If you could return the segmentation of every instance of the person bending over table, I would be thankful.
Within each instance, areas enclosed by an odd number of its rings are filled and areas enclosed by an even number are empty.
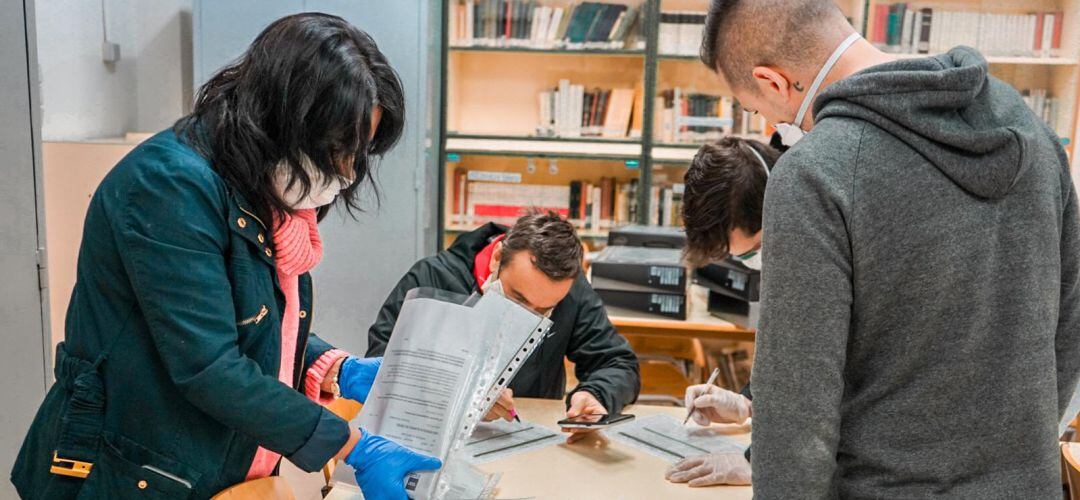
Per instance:
[[[391,149],[403,132],[404,94],[400,80],[371,37],[339,17],[305,12],[270,23],[241,57],[219,71],[201,88],[191,114],[138,146],[112,169],[94,193],[87,212],[75,286],[65,324],[65,340],[56,347],[55,382],[40,407],[13,466],[11,480],[23,499],[114,498],[208,498],[231,485],[277,474],[282,457],[311,473],[336,456],[356,469],[357,482],[367,498],[406,498],[404,476],[412,471],[439,469],[440,462],[349,424],[322,406],[339,395],[364,402],[381,361],[349,356],[311,333],[312,270],[323,257],[317,221],[333,203],[356,207],[378,158]]]
[[[687,240],[686,257],[691,263],[704,264],[730,257],[753,269],[761,270],[760,250],[764,193],[770,169],[781,154],[779,150],[757,141],[728,137],[700,148],[685,175],[684,210],[683,215]],[[684,459],[670,468],[665,475],[668,480],[696,487],[720,484],[751,484],[750,451],[744,454],[734,453],[706,455]],[[752,415],[750,384],[738,394],[708,383],[689,387],[685,393],[686,408],[696,408],[691,417],[699,425],[708,426],[711,422],[742,424]]]
[[[618,335],[606,314],[603,304],[582,274],[582,246],[572,225],[552,212],[522,216],[510,229],[491,223],[458,237],[450,248],[416,263],[390,293],[369,331],[368,356],[381,356],[384,352],[407,292],[417,287],[428,287],[459,293],[499,293],[538,313],[549,317],[554,322],[549,335],[523,365],[486,418],[512,420],[515,416],[513,396],[556,399],[563,397],[566,383],[563,356],[575,364],[575,373],[580,383],[566,396],[567,418],[587,414],[618,413],[626,405],[635,401],[641,387],[637,358],[624,338]],[[574,429],[568,439],[571,443],[583,437],[586,430]]]

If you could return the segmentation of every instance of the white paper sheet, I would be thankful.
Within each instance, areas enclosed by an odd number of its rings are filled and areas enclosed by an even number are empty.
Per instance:
[[[441,471],[410,474],[405,480],[406,491],[413,498],[476,498],[485,496],[493,488],[496,477],[486,476],[471,468],[463,454],[455,450],[463,445],[477,423],[492,403],[493,386],[507,383],[515,370],[504,374],[503,370],[528,358],[552,323],[498,294],[468,297],[430,289],[418,289],[410,292],[403,305],[375,381],[356,423],[367,431],[387,438],[416,451],[440,458],[445,464]],[[354,483],[350,470],[335,474],[335,478],[346,483]]]
[[[508,457],[529,451],[561,443],[565,438],[559,433],[546,427],[528,421],[516,422],[508,422],[504,420],[497,421],[481,423],[477,426],[472,435],[461,450],[469,462],[476,464],[484,463]]]
[[[729,452],[743,452],[746,446],[728,436],[719,433],[717,427],[702,427],[692,423],[684,427],[679,420],[667,415],[651,415],[606,431],[606,435],[624,444],[673,463],[684,458],[712,453]]]

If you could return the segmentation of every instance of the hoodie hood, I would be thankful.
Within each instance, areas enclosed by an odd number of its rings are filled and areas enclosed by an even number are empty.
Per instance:
[[[1031,159],[1024,153],[1033,147],[1035,137],[1046,133],[1045,126],[1030,112],[1020,96],[1009,86],[989,76],[987,61],[976,51],[968,47],[957,47],[945,54],[929,58],[896,61],[872,67],[828,86],[815,102],[815,121],[821,122],[831,117],[850,117],[867,121],[888,132],[916,150],[946,176],[969,193],[984,198],[994,199],[1006,196]]]

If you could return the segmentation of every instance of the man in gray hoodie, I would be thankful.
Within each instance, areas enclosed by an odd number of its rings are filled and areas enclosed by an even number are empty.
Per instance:
[[[1056,428],[1080,374],[1080,227],[1075,193],[1059,138],[1027,108],[1015,90],[989,75],[987,63],[974,49],[961,47],[931,58],[896,61],[857,36],[831,0],[713,0],[701,58],[724,78],[742,104],[776,123],[790,149],[777,163],[767,186],[764,210],[762,317],[752,378],[754,390],[752,475],[756,498],[876,497],[1061,498]]]

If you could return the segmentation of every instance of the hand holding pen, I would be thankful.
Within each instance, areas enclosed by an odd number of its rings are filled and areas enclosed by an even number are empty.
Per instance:
[[[492,407],[488,414],[484,417],[484,421],[492,421],[501,418],[507,421],[513,420],[519,422],[521,421],[517,414],[513,398],[513,393],[512,389],[506,388],[500,394],[496,402]]]
[[[712,423],[729,423],[742,424],[752,415],[752,408],[750,400],[740,394],[718,387],[714,384],[719,373],[717,368],[711,375],[707,383],[688,387],[684,396],[688,413],[683,425],[692,418],[698,425],[706,426]]]

